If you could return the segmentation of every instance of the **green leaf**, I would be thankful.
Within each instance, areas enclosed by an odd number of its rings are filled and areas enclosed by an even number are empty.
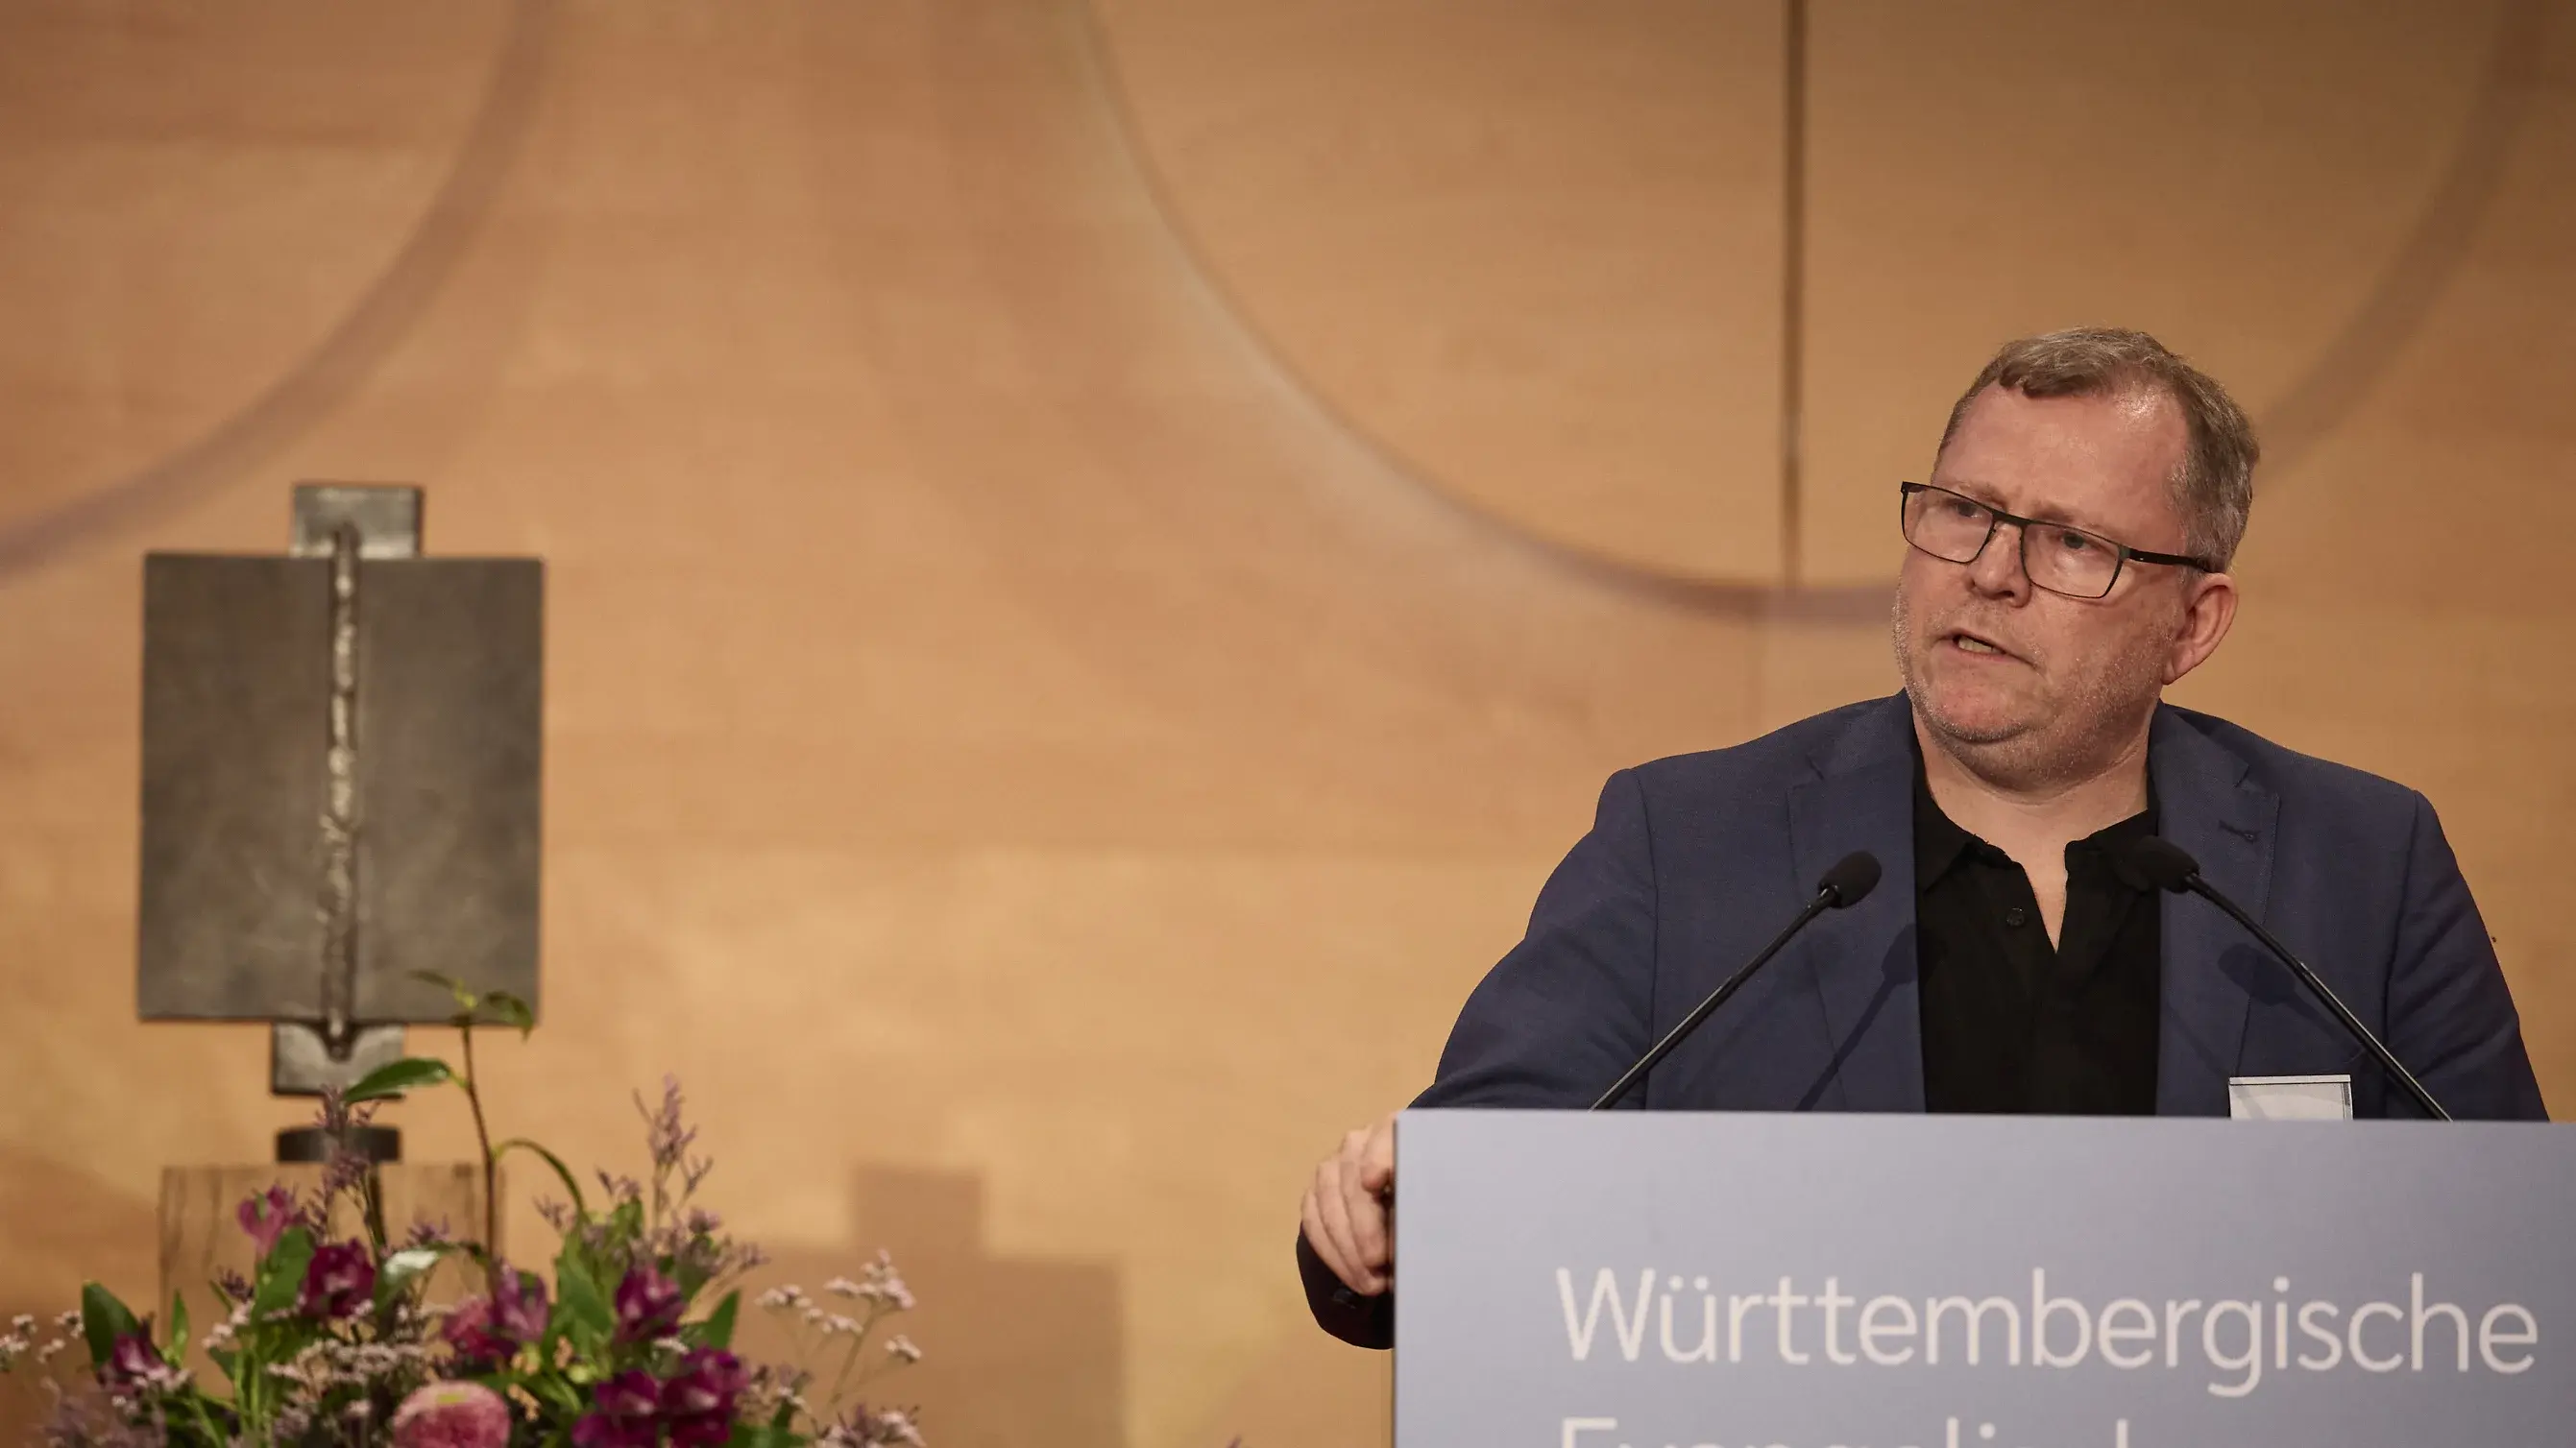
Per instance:
[[[299,1226],[284,1231],[270,1252],[261,1262],[252,1304],[254,1321],[294,1305],[315,1250],[315,1244],[309,1229]]]
[[[493,1148],[492,1159],[496,1166],[509,1151],[524,1150],[539,1156],[556,1174],[570,1194],[571,1204],[578,1215],[587,1216],[586,1202],[577,1177],[560,1158],[534,1141],[524,1138],[514,1138],[500,1143]]]
[[[122,1301],[98,1283],[92,1282],[84,1285],[82,1292],[82,1327],[94,1367],[105,1367],[117,1339],[140,1330],[138,1321]]]
[[[729,1291],[706,1318],[683,1326],[681,1336],[692,1345],[723,1350],[730,1349],[739,1307],[740,1291]]]
[[[379,1269],[374,1296],[378,1308],[386,1306],[456,1248],[440,1245],[404,1249],[388,1255]]]
[[[555,1316],[578,1351],[595,1354],[605,1348],[614,1331],[614,1310],[605,1292],[575,1243],[567,1242],[557,1261],[558,1310]]]
[[[521,1380],[521,1384],[531,1395],[571,1416],[578,1416],[590,1405],[578,1388],[559,1374],[547,1372],[532,1375]]]
[[[209,1399],[203,1392],[191,1389],[186,1391],[182,1401],[197,1430],[193,1442],[207,1448],[227,1448],[239,1440],[239,1435],[218,1424]],[[172,1436],[174,1443],[191,1441],[175,1432]]]
[[[438,972],[422,970],[409,972],[412,979],[441,988],[449,994],[456,1007],[456,1012],[448,1018],[447,1024],[461,1030],[470,1031],[482,999],[478,993],[470,989],[461,981]]]
[[[800,1440],[784,1423],[758,1424],[745,1422],[737,1424],[727,1441],[727,1448],[790,1448]]]
[[[172,1295],[170,1311],[169,1356],[175,1360],[183,1360],[190,1337],[190,1321],[182,1293],[174,1288]]]
[[[480,1003],[480,997],[455,978],[434,971],[417,970],[409,973],[410,979],[440,988],[448,992],[457,1005],[461,1014],[470,1017]]]
[[[367,1073],[343,1093],[342,1100],[347,1104],[397,1097],[407,1091],[445,1084],[455,1078],[445,1062],[432,1058],[403,1057]]]
[[[482,1006],[494,1023],[517,1029],[524,1039],[532,1032],[535,1022],[534,1010],[529,1003],[513,994],[496,991],[485,994],[482,998]]]

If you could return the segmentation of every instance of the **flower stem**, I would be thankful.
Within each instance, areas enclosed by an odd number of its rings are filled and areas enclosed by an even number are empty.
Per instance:
[[[500,1289],[499,1280],[497,1166],[475,1072],[471,1014],[458,1020],[463,1066],[461,1085],[468,1101],[477,1136],[482,1166],[484,1220],[483,1229],[484,1267],[488,1288],[496,1297]]]
[[[201,1393],[191,1391],[187,1400],[210,1448],[219,1448],[230,1441],[230,1437],[217,1427]]]
[[[836,1415],[840,1412],[848,1391],[852,1385],[851,1374],[885,1310],[882,1304],[871,1304],[866,1316],[853,1334],[831,1393],[831,1408]],[[873,1374],[861,1370],[858,1381],[863,1386]]]

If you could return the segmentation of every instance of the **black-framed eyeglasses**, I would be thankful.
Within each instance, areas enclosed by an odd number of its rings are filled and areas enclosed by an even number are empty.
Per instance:
[[[1968,565],[1982,553],[1998,527],[2008,523],[2018,526],[2021,567],[2033,585],[2066,596],[2087,600],[2107,597],[2127,561],[2218,571],[2193,557],[2141,550],[2065,524],[2017,516],[1953,491],[1917,482],[1900,482],[1900,523],[1908,544],[1943,561]]]

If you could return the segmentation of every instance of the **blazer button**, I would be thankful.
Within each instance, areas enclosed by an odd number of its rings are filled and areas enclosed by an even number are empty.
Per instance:
[[[2009,907],[2004,914],[2004,920],[2007,926],[2017,928],[2025,924],[2028,918],[2027,913],[2021,907]]]

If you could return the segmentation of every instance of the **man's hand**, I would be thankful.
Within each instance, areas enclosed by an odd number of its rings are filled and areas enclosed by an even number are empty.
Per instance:
[[[1339,1150],[1319,1163],[1302,1205],[1302,1229],[1316,1254],[1346,1286],[1366,1296],[1386,1292],[1392,1281],[1390,1214],[1394,1177],[1394,1115],[1390,1113],[1372,1126],[1347,1133]]]

